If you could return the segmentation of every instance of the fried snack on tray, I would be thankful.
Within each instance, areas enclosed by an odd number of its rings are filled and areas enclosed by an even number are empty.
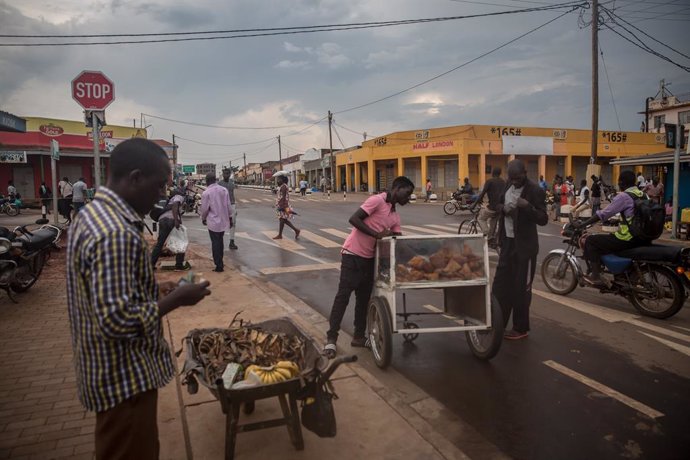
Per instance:
[[[475,254],[471,245],[465,242],[460,245],[454,241],[446,241],[436,252],[428,256],[417,255],[408,260],[405,264],[398,263],[395,269],[397,282],[404,283],[408,282],[450,280],[471,280],[485,277],[484,263],[481,255]]]

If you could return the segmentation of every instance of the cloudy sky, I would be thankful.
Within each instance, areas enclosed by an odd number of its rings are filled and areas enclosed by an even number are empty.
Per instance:
[[[591,14],[573,12],[493,53],[430,82],[390,99],[355,110],[350,109],[391,95],[457,67],[549,21],[566,10],[556,10],[369,29],[167,43],[83,46],[0,47],[0,109],[19,115],[81,120],[81,109],[71,98],[70,81],[83,69],[103,71],[115,84],[116,99],[107,110],[108,123],[138,126],[144,113],[150,137],[171,140],[173,134],[179,137],[180,156],[184,163],[237,161],[246,152],[248,162],[277,159],[278,151],[274,138],[281,134],[284,156],[328,144],[327,111],[335,112],[334,148],[359,144],[365,131],[370,138],[396,131],[466,124],[590,128],[591,29],[579,27]],[[385,0],[135,0],[0,0],[0,34],[12,35],[132,34],[275,28],[472,15],[563,3],[558,0]],[[600,63],[600,129],[638,131],[645,98],[657,94],[660,78],[672,83],[669,89],[675,94],[690,92],[690,73],[638,48],[604,27],[599,37],[604,56]],[[690,21],[690,0],[602,0],[605,5],[634,26],[681,53],[690,55],[687,31]],[[657,51],[688,67],[690,60],[630,27],[626,26]],[[0,37],[0,44],[63,42],[77,39]],[[271,129],[221,129],[167,121],[160,118],[217,126]],[[128,37],[119,39],[150,39],[154,37]],[[611,90],[602,63],[608,72]]]

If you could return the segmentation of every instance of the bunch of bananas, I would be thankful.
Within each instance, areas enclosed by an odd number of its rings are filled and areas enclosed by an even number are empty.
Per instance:
[[[244,378],[247,379],[250,373],[250,372],[254,372],[264,384],[269,384],[281,382],[288,380],[297,376],[300,372],[299,366],[295,363],[290,361],[281,361],[272,366],[264,367],[256,365],[251,365],[246,368]]]

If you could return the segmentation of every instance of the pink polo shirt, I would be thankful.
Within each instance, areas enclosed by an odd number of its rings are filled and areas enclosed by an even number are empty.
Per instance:
[[[379,232],[389,228],[392,233],[400,233],[401,231],[399,214],[392,210],[392,204],[386,202],[387,193],[385,192],[370,197],[359,207],[369,215],[362,221],[375,232]],[[353,228],[350,234],[344,242],[343,249],[364,258],[375,258],[375,251],[376,239],[366,234],[355,228]]]

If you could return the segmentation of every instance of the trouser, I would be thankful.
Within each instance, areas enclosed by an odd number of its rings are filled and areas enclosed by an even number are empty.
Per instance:
[[[601,198],[599,197],[592,197],[592,215],[594,216],[598,210],[599,211],[601,208]]]
[[[306,194],[306,188],[301,188],[300,190],[301,196],[305,196]]]
[[[117,459],[126,460],[131,459],[154,460],[159,458],[160,447],[158,438],[157,417],[157,391],[156,389],[137,394],[130,398],[105,411],[96,413],[95,442],[95,456],[97,460],[106,459]]]
[[[426,191],[426,195],[425,202],[426,202],[430,201],[431,191]]]
[[[235,233],[237,225],[237,211],[236,206],[237,205],[233,204],[233,211],[231,217],[232,221],[232,225],[228,231],[229,237],[231,241],[234,241],[235,237]]]
[[[224,268],[223,257],[224,249],[223,244],[224,232],[216,232],[209,230],[209,233],[211,241],[212,251],[212,255],[216,270],[220,270]]]
[[[487,237],[490,243],[494,242],[495,238],[495,233],[498,217],[498,213],[494,211],[487,208],[482,208],[479,213],[478,222],[482,229],[482,231]]]
[[[578,204],[573,210],[572,213],[574,218],[578,218],[582,212],[583,212],[588,209],[592,209],[589,203]]]
[[[560,216],[561,205],[559,200],[557,197],[557,201],[555,201],[553,206],[554,212],[554,221],[558,220]]]
[[[336,342],[342,320],[349,302],[351,294],[354,290],[356,299],[354,325],[354,337],[359,338],[365,336],[367,311],[374,281],[374,258],[369,259],[349,254],[342,254],[340,279],[337,293],[334,300],[329,320],[330,329],[326,332],[328,339]]]
[[[515,238],[505,238],[502,243],[499,259],[492,287],[492,292],[496,297],[501,306],[506,327],[512,310],[513,320],[513,330],[520,332],[526,332],[530,330],[529,319],[529,312],[532,296],[532,284],[535,274],[537,256],[525,257],[518,255]]]
[[[73,201],[72,204],[72,208],[73,206],[75,216],[85,205],[85,203],[83,202],[77,201]]]
[[[174,220],[169,218],[163,218],[158,221],[158,238],[151,254],[151,261],[153,266],[155,267],[163,247],[174,226]],[[176,262],[176,267],[184,267],[185,253],[175,254]]]
[[[585,241],[584,256],[593,275],[598,276],[601,271],[601,258],[603,255],[615,253],[623,250],[645,245],[644,241],[634,238],[629,241],[625,241],[618,238],[612,234],[595,234],[587,237]]]

